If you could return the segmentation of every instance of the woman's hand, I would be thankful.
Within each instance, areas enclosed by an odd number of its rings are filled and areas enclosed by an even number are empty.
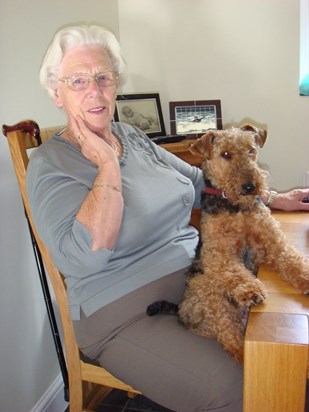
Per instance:
[[[276,198],[271,205],[271,209],[279,209],[285,211],[294,211],[298,210],[309,211],[309,188],[305,189],[295,189],[285,193],[279,193]]]
[[[87,159],[98,167],[98,172],[93,182],[92,190],[89,191],[76,215],[77,220],[81,223],[88,229],[92,236],[92,250],[96,250],[102,248],[107,248],[112,250],[118,238],[120,230],[124,205],[121,190],[121,175],[119,162],[114,150],[106,141],[112,140],[112,133],[111,129],[106,129],[106,135],[101,137],[91,131],[87,126],[81,117],[78,115],[75,117],[70,116],[68,125],[69,135],[80,148],[82,153]]]
[[[75,139],[75,142],[81,149],[82,154],[90,161],[96,165],[100,168],[104,163],[111,161],[115,163],[117,157],[113,149],[105,140],[94,133],[88,128],[81,116],[77,115],[74,119],[73,115],[69,117],[69,136]],[[111,130],[110,132],[110,136],[106,137],[111,140]]]

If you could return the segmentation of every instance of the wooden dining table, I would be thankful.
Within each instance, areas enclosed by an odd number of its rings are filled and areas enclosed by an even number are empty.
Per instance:
[[[309,344],[308,329],[309,305],[309,296],[301,294],[267,266],[263,265],[259,268],[258,277],[265,285],[268,291],[268,296],[265,302],[251,309],[247,324],[244,347],[244,412],[305,412],[306,382],[308,378]],[[299,252],[309,258],[309,212],[285,212],[273,211],[273,215],[279,222],[289,242],[293,244]]]

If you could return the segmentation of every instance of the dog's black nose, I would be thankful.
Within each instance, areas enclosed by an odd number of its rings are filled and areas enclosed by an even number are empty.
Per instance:
[[[248,195],[255,191],[256,188],[254,184],[250,182],[247,183],[242,185],[242,192],[244,195]]]

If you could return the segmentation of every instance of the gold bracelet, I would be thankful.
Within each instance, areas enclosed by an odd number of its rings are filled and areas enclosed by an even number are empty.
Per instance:
[[[118,187],[113,185],[103,184],[94,184],[92,187],[92,189],[97,188],[97,187],[108,188],[115,191],[121,192],[121,189]]]

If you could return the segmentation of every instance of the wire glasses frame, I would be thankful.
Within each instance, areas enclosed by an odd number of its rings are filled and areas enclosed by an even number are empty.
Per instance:
[[[119,77],[118,73],[111,71],[110,72],[98,73],[94,75],[90,75],[85,73],[80,73],[74,74],[69,77],[64,78],[60,78],[57,80],[66,83],[69,88],[74,91],[79,91],[86,90],[89,86],[91,79],[94,79],[100,88],[108,87],[116,84]]]

